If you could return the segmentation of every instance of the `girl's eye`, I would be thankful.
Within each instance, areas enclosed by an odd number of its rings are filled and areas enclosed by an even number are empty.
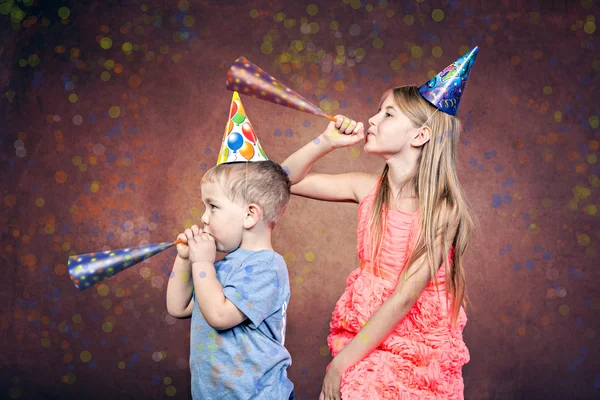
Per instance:
[[[392,115],[391,114],[386,112],[385,115],[387,117],[391,117]]]

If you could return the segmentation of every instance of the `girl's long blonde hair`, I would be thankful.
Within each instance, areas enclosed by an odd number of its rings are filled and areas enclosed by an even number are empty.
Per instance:
[[[420,230],[414,246],[403,270],[405,275],[412,264],[423,255],[427,254],[431,277],[437,285],[437,278],[434,253],[435,237],[442,234],[444,261],[446,272],[446,299],[451,298],[452,316],[452,324],[455,325],[459,315],[461,305],[466,306],[466,287],[463,262],[463,256],[475,225],[475,220],[466,201],[456,173],[457,150],[459,145],[460,122],[457,118],[437,110],[419,94],[417,86],[402,86],[392,90],[395,102],[400,109],[411,121],[416,129],[426,124],[431,130],[430,140],[422,146],[422,150],[417,162],[417,168],[403,185],[414,190],[419,202]],[[380,185],[376,195],[369,220],[371,241],[371,260],[377,266],[387,224],[385,211],[393,199],[388,178],[389,167],[387,163],[380,177]],[[454,252],[451,258],[447,258],[450,250],[446,243],[451,239],[444,236],[450,228],[457,231],[453,241]],[[390,92],[386,92],[383,96],[384,100]]]

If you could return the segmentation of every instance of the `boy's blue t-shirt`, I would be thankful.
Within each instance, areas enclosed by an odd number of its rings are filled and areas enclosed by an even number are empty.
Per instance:
[[[291,356],[284,346],[286,323],[286,312],[290,297],[289,277],[285,261],[282,256],[272,250],[250,251],[239,248],[215,263],[217,278],[222,285],[225,296],[241,311],[248,317],[244,322],[227,330],[217,331],[207,323],[197,305],[192,308],[190,365],[192,381],[192,398],[201,400],[250,399],[280,400],[289,398],[294,384],[287,378],[287,369],[291,364]]]

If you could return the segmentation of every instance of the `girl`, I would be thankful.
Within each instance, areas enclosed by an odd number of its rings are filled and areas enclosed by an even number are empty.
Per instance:
[[[320,200],[358,203],[358,254],[361,264],[347,279],[345,291],[333,310],[328,344],[333,357],[324,379],[320,400],[342,399],[464,399],[461,367],[469,361],[469,353],[461,336],[467,319],[463,306],[465,299],[465,281],[462,257],[469,241],[474,224],[456,174],[456,154],[459,143],[460,121],[451,113],[457,110],[458,98],[451,111],[443,108],[449,101],[436,107],[426,99],[427,93],[436,83],[431,81],[419,88],[415,86],[399,87],[384,93],[377,114],[370,118],[366,137],[363,125],[339,115],[319,137],[293,154],[283,163],[289,170],[293,194]],[[384,158],[386,164],[380,176],[359,172],[334,175],[307,173],[316,161],[334,149],[353,145],[365,139],[364,152]],[[468,71],[460,73],[460,69],[449,78],[466,79]]]

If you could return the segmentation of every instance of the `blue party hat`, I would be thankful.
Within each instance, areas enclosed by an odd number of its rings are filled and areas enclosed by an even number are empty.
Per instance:
[[[466,86],[470,71],[475,61],[479,48],[476,46],[442,71],[419,88],[419,93],[434,106],[444,113],[454,116],[457,114],[459,104],[463,93]]]

